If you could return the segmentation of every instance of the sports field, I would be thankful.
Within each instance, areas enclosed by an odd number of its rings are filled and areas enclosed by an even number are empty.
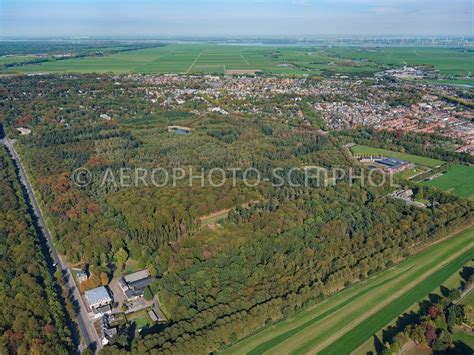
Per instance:
[[[430,181],[423,183],[430,186],[434,186],[443,190],[449,192],[453,193],[454,195],[466,198],[474,198],[474,167],[462,165],[454,165],[451,167],[449,167],[446,173]]]
[[[366,49],[340,48],[331,49],[321,48],[251,46],[204,44],[170,44],[162,47],[143,49],[99,56],[64,60],[55,60],[45,63],[15,67],[11,71],[60,73],[64,72],[103,72],[126,73],[130,72],[143,73],[251,73],[257,71],[278,74],[305,74],[318,75],[324,72],[347,74],[354,73],[358,74],[373,73],[386,69],[388,65],[401,66],[407,64],[429,64],[446,74],[456,75],[459,80],[468,75],[474,55],[470,52],[461,52],[455,49],[397,48]]]
[[[450,239],[436,244],[418,255],[339,293],[316,305],[308,308],[287,319],[243,340],[222,352],[226,354],[272,354],[276,353],[295,354],[311,353],[334,354],[348,354],[362,344],[374,334],[408,308],[434,290],[472,258],[474,243],[474,227]]]
[[[375,148],[361,145],[357,145],[350,148],[356,156],[367,156],[371,155],[378,156],[390,157],[399,159],[411,162],[421,166],[431,167],[431,168],[439,166],[444,164],[446,162],[439,160],[410,154],[398,152],[393,151],[379,148]]]

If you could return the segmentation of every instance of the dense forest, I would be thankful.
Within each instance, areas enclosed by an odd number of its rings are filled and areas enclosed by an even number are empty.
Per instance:
[[[167,109],[165,96],[153,104],[145,99],[148,88],[126,79],[84,75],[56,79],[47,76],[33,79],[14,78],[9,86],[0,89],[5,109],[0,117],[9,135],[18,139],[17,146],[44,212],[58,251],[70,264],[87,264],[94,279],[104,274],[113,276],[130,258],[159,278],[152,286],[153,293],[159,295],[162,308],[169,317],[169,322],[160,328],[147,329],[133,339],[119,335],[103,352],[206,353],[217,350],[367,277],[408,257],[474,220],[474,203],[427,187],[423,189],[424,198],[437,203],[434,208],[417,208],[388,196],[392,189],[387,182],[369,187],[361,181],[341,181],[331,186],[272,186],[272,170],[278,168],[286,172],[295,167],[315,166],[365,171],[343,146],[349,142],[364,143],[452,161],[471,162],[466,155],[456,156],[442,148],[451,141],[432,135],[432,146],[426,146],[426,137],[380,132],[365,128],[326,133],[321,118],[310,111],[314,126],[297,119],[277,119],[257,114],[223,115],[207,111],[194,112],[202,103],[193,103],[178,110]],[[117,174],[122,168],[123,169],[184,168],[207,173],[214,168],[254,168],[261,173],[262,183],[254,187],[244,184],[241,173],[236,174],[237,183],[219,187],[178,185],[162,187],[147,186],[129,187],[118,184],[102,184],[100,178],[107,170]],[[72,172],[79,167],[87,167],[93,178],[90,185],[77,187],[71,178]],[[282,95],[261,103],[270,113],[274,104],[287,107],[294,98]],[[167,131],[168,123],[190,127],[192,134],[180,135]],[[208,225],[202,223],[203,218],[219,211],[226,211],[219,223]],[[19,136],[15,128],[25,126],[32,128],[32,134]],[[308,110],[307,102],[302,102],[303,109]],[[100,118],[105,112],[110,119]],[[217,98],[205,98],[215,103]]]
[[[381,191],[342,187],[338,189],[321,190],[291,190],[281,191],[269,201],[258,206],[237,209],[230,215],[227,224],[217,233],[222,237],[217,241],[207,230],[197,234],[193,240],[183,240],[179,251],[170,255],[170,270],[156,286],[161,293],[167,308],[173,316],[174,324],[159,334],[146,336],[126,350],[134,352],[148,351],[155,348],[171,353],[204,352],[213,351],[253,333],[258,329],[293,313],[302,307],[315,302],[406,257],[472,219],[472,204],[440,196],[443,203],[436,211],[415,210],[400,203],[387,200]]]
[[[70,334],[62,308],[55,289],[54,281],[45,264],[38,242],[38,237],[32,225],[15,171],[14,166],[5,148],[1,147],[0,152],[0,256],[0,277],[2,281],[1,292],[0,333],[0,353],[5,354],[14,353],[63,354],[72,350],[72,344]]]

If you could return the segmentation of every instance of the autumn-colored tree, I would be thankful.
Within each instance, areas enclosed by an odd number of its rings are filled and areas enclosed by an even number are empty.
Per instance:
[[[96,288],[98,287],[102,284],[102,280],[101,279],[96,273],[92,273],[89,278],[80,284],[80,288],[82,292],[84,292],[90,289]]]
[[[41,236],[37,235],[17,178],[13,162],[3,146],[0,146],[0,243],[2,247],[2,253],[0,273],[3,287],[0,300],[2,306],[0,348],[0,353],[44,354],[49,353],[59,354],[73,352],[72,343],[68,326],[68,315],[64,313],[55,287],[56,279],[62,285],[62,276],[58,271],[52,275],[47,269],[39,243]]]
[[[428,313],[431,318],[434,319],[440,314],[440,310],[438,306],[434,304],[432,304],[428,309]]]
[[[431,344],[437,337],[436,332],[436,328],[431,324],[426,324],[425,338],[427,344]]]
[[[109,276],[106,272],[101,272],[100,275],[100,277],[102,285],[108,285],[109,281],[110,283]]]

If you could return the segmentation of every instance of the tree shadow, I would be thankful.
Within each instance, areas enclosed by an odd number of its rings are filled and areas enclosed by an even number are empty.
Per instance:
[[[441,294],[445,297],[448,297],[449,295],[449,288],[446,287],[442,285],[440,287]]]
[[[464,288],[466,283],[469,279],[474,273],[474,267],[464,266],[460,273],[460,275],[462,278],[462,287]]]
[[[433,355],[462,355],[473,354],[473,352],[472,348],[463,342],[461,341],[455,341],[454,344],[454,348],[452,348],[442,351],[435,351],[434,350]]]
[[[440,295],[436,294],[434,294],[430,293],[428,296],[429,302],[432,304],[439,304],[441,302],[442,298]]]
[[[412,311],[408,313],[403,313],[397,320],[396,324],[388,327],[383,331],[382,340],[382,347],[384,342],[392,342],[392,341],[396,334],[400,333],[407,325],[412,324],[419,322],[420,316],[419,314]]]
[[[376,354],[378,354],[382,353],[383,349],[385,348],[384,345],[377,335],[374,335],[374,340],[373,338],[374,343],[374,347],[376,351]]]
[[[169,324],[161,322],[162,323],[155,323],[154,325],[147,327],[143,328],[140,334],[143,336],[147,336],[146,335],[159,333],[165,329],[169,326]]]

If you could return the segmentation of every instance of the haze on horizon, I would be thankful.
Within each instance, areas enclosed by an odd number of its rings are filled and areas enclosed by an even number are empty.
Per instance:
[[[245,0],[241,1],[229,0],[205,0],[201,1],[179,0],[138,0],[134,1],[114,0],[0,0],[0,37],[95,36],[173,36],[290,35],[316,34],[325,35],[351,34],[356,35],[473,35],[473,5],[471,0],[453,0],[449,1],[437,0],[353,0]]]

